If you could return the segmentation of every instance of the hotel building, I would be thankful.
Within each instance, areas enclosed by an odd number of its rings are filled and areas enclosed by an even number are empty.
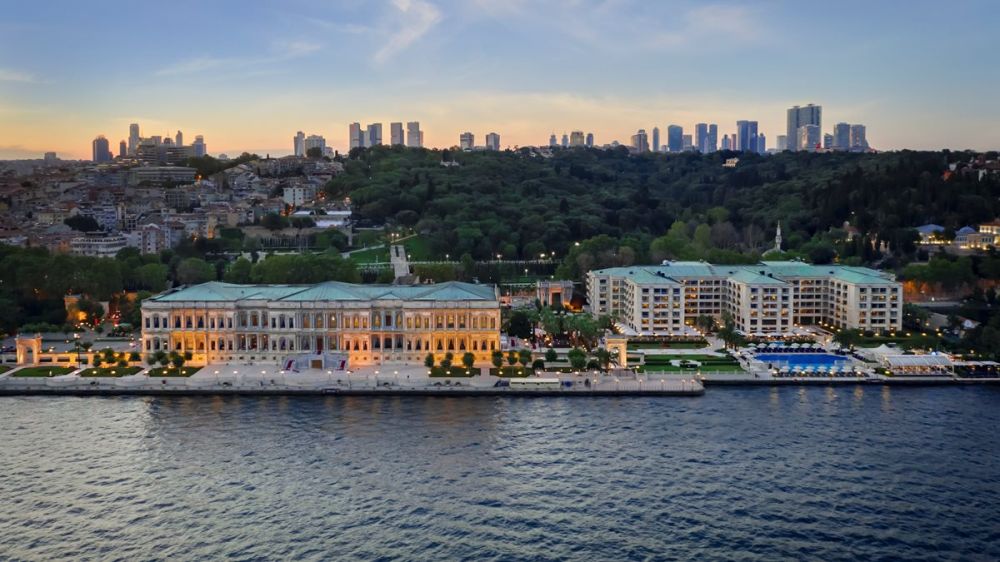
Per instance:
[[[489,362],[492,352],[500,349],[500,301],[495,286],[455,282],[407,286],[385,285],[358,285],[331,281],[314,285],[242,285],[212,282],[172,290],[142,301],[142,351],[147,354],[159,351],[191,353],[190,365],[233,362],[250,363],[271,363],[294,358],[320,361],[328,354],[346,355],[351,366],[390,364],[421,364],[429,352],[439,361],[450,351],[457,365],[465,351],[474,353],[477,363]]]
[[[592,271],[587,274],[587,289],[590,309],[595,316],[611,315],[626,332],[639,335],[681,335],[689,333],[697,317],[704,314],[720,320],[725,311],[731,316],[737,330],[747,335],[776,335],[791,334],[795,326],[825,323],[835,327],[887,333],[902,328],[902,285],[890,274],[867,268],[830,265],[813,265],[792,261],[766,261],[755,265],[714,265],[702,262],[667,262],[659,266],[619,267]]]

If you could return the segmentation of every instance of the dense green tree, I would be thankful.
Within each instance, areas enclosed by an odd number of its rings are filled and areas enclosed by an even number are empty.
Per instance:
[[[178,264],[177,269],[176,279],[179,284],[189,285],[203,283],[216,279],[216,272],[215,268],[204,260],[199,258],[188,258],[183,260]]]

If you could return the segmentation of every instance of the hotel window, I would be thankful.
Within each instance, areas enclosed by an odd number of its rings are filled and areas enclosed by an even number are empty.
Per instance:
[[[372,327],[375,328],[380,328],[381,326],[381,316],[378,312],[373,314],[372,323]]]
[[[302,329],[309,329],[310,327],[310,317],[308,313],[307,313],[303,315]]]
[[[384,326],[388,328],[393,326],[393,317],[391,313],[385,313],[384,316]]]
[[[406,328],[408,329],[412,329],[413,327],[413,318],[411,317],[407,317],[406,320]]]
[[[314,317],[314,328],[321,329],[323,328],[323,322],[324,318],[323,314],[317,313]]]
[[[146,317],[144,320],[145,328],[149,329],[151,326],[151,322],[149,317]]]
[[[232,329],[233,326],[232,319],[233,321],[232,317],[227,317],[227,327],[228,329]],[[230,345],[230,349],[231,351],[231,347]]]
[[[439,315],[435,315],[435,329],[443,329],[444,327],[444,319],[442,315],[438,314]]]
[[[191,329],[193,324],[191,316],[185,316],[185,328],[190,329]]]
[[[329,320],[328,324],[329,328],[336,328],[337,326],[337,318],[336,314],[331,313],[329,316]]]
[[[202,329],[206,328],[205,327],[205,320],[204,316],[199,315],[197,318],[197,328]]]
[[[403,322],[403,314],[400,312],[396,312],[395,317],[395,326],[398,328],[402,326]]]

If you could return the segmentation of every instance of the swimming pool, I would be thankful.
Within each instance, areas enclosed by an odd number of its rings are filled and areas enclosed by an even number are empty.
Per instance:
[[[848,359],[842,356],[832,354],[820,353],[757,353],[754,358],[774,366],[804,367],[819,367],[840,366],[849,364]]]

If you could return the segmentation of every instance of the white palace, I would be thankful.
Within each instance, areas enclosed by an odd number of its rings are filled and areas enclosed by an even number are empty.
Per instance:
[[[587,277],[588,301],[593,315],[611,315],[625,331],[640,335],[680,335],[688,333],[698,315],[707,315],[719,319],[727,311],[738,330],[747,335],[792,335],[796,326],[826,324],[839,328],[853,328],[876,332],[889,332],[901,329],[903,298],[902,286],[891,274],[868,268],[831,265],[812,265],[795,261],[766,261],[753,265],[714,265],[703,262],[666,262],[662,265],[621,267],[590,271]]]
[[[478,363],[489,362],[492,351],[500,349],[500,315],[498,294],[495,286],[454,282],[418,285],[358,285],[330,281],[314,285],[241,285],[212,282],[171,290],[142,302],[142,348],[145,355],[159,351],[191,353],[190,365],[234,362],[245,363],[275,363],[295,357],[318,361],[333,354],[348,358],[351,365],[359,366],[391,363],[419,365],[430,352],[439,360],[451,351],[457,364],[465,352],[473,352]]]

